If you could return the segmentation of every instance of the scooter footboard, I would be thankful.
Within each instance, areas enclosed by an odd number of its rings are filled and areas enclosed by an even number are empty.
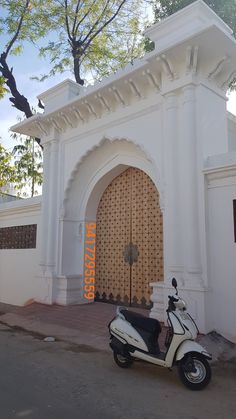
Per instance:
[[[196,342],[194,341],[184,341],[179,347],[176,353],[176,357],[175,358],[176,361],[180,361],[187,353],[192,352],[197,352],[201,354],[207,358],[208,359],[212,359],[211,353],[210,355],[205,348]]]

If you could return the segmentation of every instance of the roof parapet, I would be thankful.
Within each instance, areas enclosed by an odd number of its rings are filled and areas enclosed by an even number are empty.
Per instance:
[[[46,114],[51,112],[52,111],[57,108],[59,103],[69,102],[69,101],[77,96],[78,96],[83,92],[84,88],[75,82],[69,79],[67,79],[62,82],[51,88],[39,95],[38,94],[38,99],[42,101],[45,107],[44,112]]]
[[[197,0],[197,1],[182,9],[170,16],[152,26],[145,31],[145,35],[151,39],[155,44],[155,49],[159,51],[171,47],[178,42],[180,42],[214,25],[223,31],[226,35],[231,36],[233,32],[229,26],[202,0]]]

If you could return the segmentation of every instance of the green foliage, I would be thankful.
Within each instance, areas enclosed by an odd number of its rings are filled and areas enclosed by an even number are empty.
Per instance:
[[[50,20],[48,14],[42,15],[42,11],[45,10],[45,2],[41,0],[24,1],[20,0],[6,0],[0,2],[0,34],[4,35],[4,39],[8,39],[4,46],[2,41],[2,48],[6,50],[13,36],[17,32],[20,19],[23,16],[22,24],[13,48],[11,50],[11,54],[17,55],[23,51],[23,45],[25,41],[37,42],[36,41],[46,35],[48,30],[47,26]]]
[[[13,134],[13,136],[19,143],[13,148],[12,155],[14,156],[15,166],[17,178],[15,187],[25,196],[29,195],[34,196],[38,194],[38,187],[42,185],[43,179],[43,173],[42,150],[33,138],[29,137],[23,138],[17,134]]]
[[[5,80],[4,78],[0,76],[0,99],[2,99],[7,91],[8,91],[5,86]]]
[[[25,196],[29,195],[33,196],[38,194],[38,187],[42,185],[43,178],[42,159],[42,151],[40,147],[32,138],[28,137],[24,139],[20,136],[13,133],[13,137],[17,140],[18,144],[14,147],[12,152],[8,152],[0,143],[0,188],[4,187],[4,191],[7,192],[8,188],[14,186],[14,189],[18,190],[18,195]]]
[[[7,151],[0,143],[0,188],[5,187],[10,187],[10,184],[15,182],[17,179],[17,175],[15,167],[13,161],[11,153],[7,152]]]
[[[16,0],[15,1],[7,0],[0,2],[0,43],[1,47],[0,54],[0,74],[2,77],[2,81],[1,86],[7,87],[12,96],[9,99],[12,105],[19,110],[24,113],[27,118],[32,116],[32,111],[29,103],[26,97],[19,92],[13,69],[8,64],[8,59],[10,54],[17,55],[23,51],[23,46],[26,41],[34,42],[43,36],[48,32],[44,21],[42,26],[41,23],[42,17],[40,13],[42,1],[40,0],[26,0],[22,1]],[[4,92],[1,87],[0,95],[2,96]]]

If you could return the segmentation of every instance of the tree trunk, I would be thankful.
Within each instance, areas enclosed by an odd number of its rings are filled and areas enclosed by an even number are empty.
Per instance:
[[[29,103],[26,97],[19,92],[16,83],[15,79],[13,75],[13,70],[12,68],[10,69],[6,61],[6,55],[7,54],[3,53],[0,56],[0,70],[5,80],[5,82],[9,89],[12,95],[9,99],[15,108],[19,110],[25,114],[26,118],[30,118],[33,114]],[[40,139],[39,138],[35,138],[36,142],[42,147],[40,143]]]
[[[81,55],[84,53],[81,51],[81,47],[79,41],[74,40],[72,44],[72,50],[71,50],[73,58],[74,70],[74,74],[76,82],[82,86],[84,85],[84,81],[81,77],[81,67],[80,63]]]
[[[26,117],[28,118],[32,116],[33,114],[30,107],[29,103],[26,97],[20,94],[17,88],[16,82],[14,77],[12,73],[12,69],[10,70],[6,61],[5,55],[3,52],[0,57],[0,70],[2,74],[2,75],[6,80],[6,85],[8,86],[13,97],[9,99],[12,103],[14,107],[15,107],[22,112],[24,112]]]
[[[74,74],[76,82],[82,86],[84,85],[84,80],[81,78],[80,73],[80,60],[78,58],[74,57]]]

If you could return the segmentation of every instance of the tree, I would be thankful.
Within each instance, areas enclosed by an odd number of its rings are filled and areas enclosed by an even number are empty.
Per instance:
[[[38,187],[42,185],[43,179],[43,170],[42,151],[40,146],[35,142],[33,138],[29,137],[24,138],[16,134],[12,134],[14,138],[17,139],[18,143],[13,149],[12,154],[14,156],[16,175],[16,179],[15,188],[23,192],[23,195],[28,195],[28,193],[32,197],[38,194]]]
[[[33,114],[31,107],[27,98],[19,91],[15,77],[13,73],[13,68],[8,66],[8,59],[10,54],[17,55],[22,51],[22,43],[27,40],[35,43],[35,41],[45,34],[45,29],[41,30],[39,18],[39,13],[38,9],[35,14],[32,11],[32,5],[30,0],[21,1],[17,0],[13,1],[9,0],[5,0],[0,3],[1,8],[0,27],[0,32],[11,37],[5,45],[0,53],[1,97],[6,91],[10,91],[11,95],[9,99],[13,106],[25,114],[27,118],[31,117]],[[39,139],[35,140],[40,143]],[[6,85],[8,89],[4,89]]]
[[[4,188],[2,187],[9,188],[10,184],[14,183],[17,179],[17,175],[15,167],[13,163],[12,155],[0,144],[0,188]]]
[[[29,17],[31,9],[30,0],[20,1],[8,1],[2,1],[1,6],[3,10],[3,14],[0,20],[0,32],[6,32],[10,35],[10,39],[1,52],[0,59],[0,70],[2,77],[2,79],[9,89],[12,95],[9,99],[13,105],[15,107],[25,114],[26,118],[32,116],[32,111],[27,98],[19,92],[15,78],[13,74],[13,68],[8,67],[8,58],[10,54],[19,54],[22,50],[22,42],[28,39],[32,40],[36,40],[38,31],[35,33],[31,33],[34,28],[32,26],[31,19],[29,22]]]
[[[115,71],[141,54],[140,46],[141,16],[144,16],[143,9],[144,1],[140,0],[74,0],[68,1],[60,1],[60,5],[57,10],[52,29],[57,29],[57,36],[55,41],[50,40],[48,44],[40,49],[41,56],[49,54],[53,66],[50,74],[63,71],[67,68],[72,69],[75,79],[79,84],[83,85],[85,75],[91,72],[93,78],[99,79],[111,71]],[[52,8],[55,2],[50,2]]]

